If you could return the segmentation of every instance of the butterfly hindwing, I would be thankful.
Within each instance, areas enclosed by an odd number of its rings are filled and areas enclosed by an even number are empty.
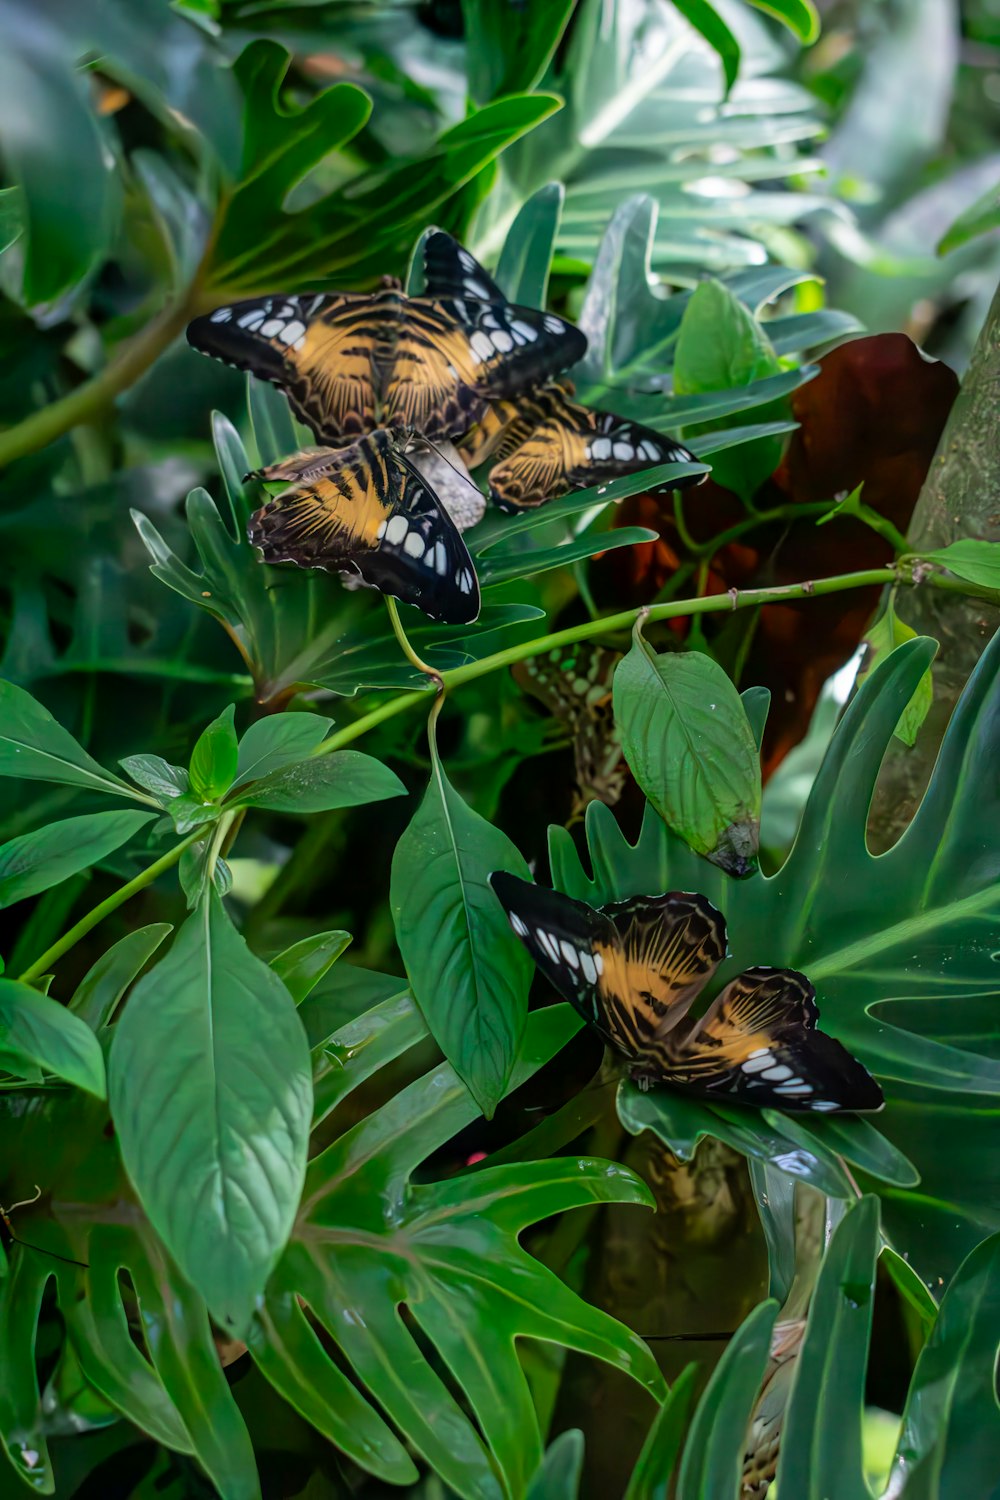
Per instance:
[[[490,497],[502,511],[513,512],[533,508],[573,490],[589,488],[621,476],[666,463],[692,463],[698,460],[687,448],[644,425],[549,394],[547,415],[516,448],[504,445],[502,458],[490,473]],[[674,482],[678,489],[699,482],[702,476],[694,475]]]
[[[666,1040],[661,1080],[709,1094],[721,1094],[731,1100],[796,1112],[871,1111],[882,1107],[882,1091],[863,1065],[833,1038],[817,1030],[818,1010],[812,985],[805,976],[791,969],[757,967],[746,970],[728,984],[702,1018]]]
[[[453,298],[503,305],[507,300],[495,281],[491,279],[473,255],[444,230],[434,230],[425,237],[421,250],[424,278],[423,297],[439,300]]]
[[[273,498],[251,517],[249,535],[268,563],[286,562],[333,571],[353,571],[378,590],[419,607],[432,618],[455,624],[471,623],[479,613],[479,586],[471,559],[459,532],[427,483],[408,466],[387,432],[379,430],[334,455],[337,464],[324,464],[323,475]],[[264,473],[281,477],[296,465],[291,460]]]

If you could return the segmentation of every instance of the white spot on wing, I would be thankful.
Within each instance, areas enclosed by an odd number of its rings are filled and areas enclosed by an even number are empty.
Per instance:
[[[423,539],[416,531],[411,529],[405,539],[403,549],[406,554],[416,559],[422,557],[424,552],[424,543]]]
[[[593,961],[597,974],[600,975],[603,973],[604,965],[603,958],[600,953],[595,952],[593,955]]]
[[[764,1055],[759,1055],[753,1056],[744,1061],[742,1065],[742,1071],[748,1074],[755,1074],[761,1072],[769,1067],[771,1059],[770,1053],[765,1051]]]
[[[210,314],[210,321],[215,323],[229,321],[232,315],[231,308],[227,307],[218,308]]]
[[[531,342],[535,341],[538,335],[536,329],[522,320],[516,319],[511,321],[510,326],[511,330],[524,341]]]
[[[611,456],[612,448],[611,441],[605,437],[601,437],[596,439],[591,443],[590,448],[591,456],[597,460],[601,460],[606,459]]]
[[[388,522],[385,534],[385,538],[388,543],[395,545],[401,542],[408,530],[408,525],[406,517],[396,514]]]
[[[509,919],[514,932],[520,937],[525,937],[528,932],[528,927],[519,915],[513,912],[509,914]]]
[[[595,961],[591,954],[585,950],[580,949],[580,960],[583,974],[589,983],[595,983],[597,976],[597,971]]]
[[[502,353],[508,353],[514,347],[514,340],[506,330],[498,329],[492,336],[493,347]]]
[[[635,455],[635,451],[630,443],[619,441],[613,444],[613,451],[614,457],[620,461],[631,461]]]
[[[293,320],[285,325],[280,334],[281,341],[287,344],[296,344],[299,339],[305,334],[305,325],[297,320]]]
[[[784,1065],[779,1064],[775,1066],[767,1068],[762,1074],[763,1078],[769,1081],[776,1082],[780,1082],[791,1079],[793,1075],[791,1069]]]
[[[564,939],[560,940],[560,947],[563,955],[567,963],[574,969],[578,968],[579,962],[577,952],[571,943]]]

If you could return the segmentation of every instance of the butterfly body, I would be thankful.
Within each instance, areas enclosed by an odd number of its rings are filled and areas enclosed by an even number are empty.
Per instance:
[[[728,983],[700,1018],[688,1013],[727,954],[724,917],[700,894],[680,892],[634,897],[598,909],[499,871],[489,878],[513,929],[548,980],[630,1064],[631,1076],[642,1089],[664,1084],[700,1096],[795,1111],[878,1110],[884,1101],[878,1084],[842,1045],[816,1029],[818,1010],[812,985],[799,971],[759,966],[746,970]]]
[[[576,328],[552,314],[509,304],[475,259],[449,236],[437,230],[424,243],[425,294],[411,298],[391,284],[372,294],[273,295],[223,306],[189,324],[188,340],[198,349],[285,389],[294,412],[324,445],[340,446],[378,429],[444,441],[459,437],[486,415],[491,402],[513,396],[576,362],[586,350],[586,339]]]
[[[475,570],[461,535],[427,483],[409,463],[390,431],[377,430],[344,449],[309,451],[257,472],[260,479],[289,482],[292,487],[270,500],[250,517],[249,536],[266,562],[357,574],[370,585],[421,609],[432,618],[454,624],[471,623],[479,614],[480,596]]]

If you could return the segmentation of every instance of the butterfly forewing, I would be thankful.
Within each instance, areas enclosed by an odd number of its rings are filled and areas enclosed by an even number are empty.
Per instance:
[[[688,449],[648,427],[565,399],[550,388],[547,398],[548,413],[519,446],[504,445],[504,455],[490,473],[490,496],[500,510],[513,511],[534,508],[569,491],[592,487],[629,473],[668,463],[690,463],[698,461]],[[679,488],[701,481],[698,474],[674,482]]]
[[[630,1028],[638,1051],[677,1025],[726,955],[726,927],[721,913],[704,897],[695,893],[671,892],[658,897],[636,896],[601,908],[612,921],[620,938],[621,970],[616,977],[620,991],[626,995],[633,1017]]]
[[[337,464],[325,466],[323,476],[273,498],[251,517],[249,535],[267,563],[287,562],[334,571],[353,571],[379,590],[419,607],[432,618],[455,624],[471,623],[479,613],[479,588],[473,564],[459,532],[427,483],[408,466],[387,432],[378,431],[336,454]],[[264,473],[294,469],[294,459]]]
[[[818,1014],[813,987],[805,976],[795,970],[758,967],[746,970],[729,983],[702,1018],[668,1037],[658,1056],[649,1058],[651,1079],[662,1069],[668,1081],[706,1093],[720,1093],[737,1101],[792,1111],[876,1110],[884,1103],[881,1089],[864,1067],[837,1040],[815,1029]]]

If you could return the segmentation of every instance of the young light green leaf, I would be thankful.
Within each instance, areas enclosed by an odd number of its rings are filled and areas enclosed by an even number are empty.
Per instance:
[[[478,103],[530,90],[539,83],[574,10],[575,0],[522,0],[513,7],[504,0],[463,0],[462,8],[466,39],[469,92]]]
[[[119,763],[129,777],[156,798],[160,806],[164,807],[173,799],[189,790],[190,784],[188,773],[184,768],[172,765],[160,756],[149,754],[141,754],[123,758]]]
[[[211,890],[179,932],[168,955],[137,984],[116,1027],[110,1061],[110,1098],[124,1163],[149,1218],[185,1274],[201,1292],[218,1323],[235,1334],[245,1328],[253,1306],[290,1233],[304,1175],[312,1102],[310,1061],[306,1037],[290,995],[274,972],[252,954],[229,920],[218,896]]]
[[[820,33],[820,17],[811,0],[748,0],[754,7],[772,16],[784,24],[802,44],[807,46],[816,41]]]
[[[21,1058],[31,1067],[40,1068],[99,1098],[106,1097],[106,1085],[103,1053],[94,1034],[84,1021],[54,1000],[15,980],[2,978],[0,982],[0,1049],[4,1057],[3,1067],[14,1072],[13,1061]]]
[[[865,638],[866,653],[856,679],[858,687],[874,668],[895,648],[916,637],[917,633],[896,615],[891,596],[880,618],[870,628]],[[928,668],[921,678],[912,698],[903,711],[894,732],[896,738],[909,747],[913,746],[917,735],[933,703],[933,672]]]
[[[191,757],[189,770],[192,792],[204,801],[215,801],[229,789],[236,774],[238,758],[238,744],[234,724],[235,706],[230,704],[203,732],[194,746]]]
[[[243,785],[295,764],[309,756],[323,740],[331,729],[331,721],[323,716],[304,712],[285,712],[270,715],[251,724],[239,742],[236,773],[231,792]]]
[[[99,765],[55,719],[27,692],[7,681],[0,681],[0,774],[78,786],[115,795],[137,797],[135,790]]]
[[[377,760],[361,752],[347,750],[312,757],[271,773],[248,785],[234,796],[228,806],[241,805],[285,812],[306,814],[369,803],[405,794],[406,788],[393,771]]]
[[[669,827],[681,836],[693,849],[736,876],[756,868],[761,800],[760,766],[754,735],[737,691],[723,669],[701,652],[654,654],[635,627],[632,648],[616,669],[613,688],[614,718],[620,730],[625,757],[641,789]]]
[[[154,813],[117,810],[64,819],[11,840],[0,847],[0,909],[52,887],[80,871],[90,868],[129,840],[138,830],[151,821]]]
[[[432,768],[430,782],[422,803],[397,844],[392,861],[390,900],[399,947],[419,1006],[435,1039],[488,1119],[505,1091],[525,1024],[532,964],[529,956],[511,932],[502,909],[487,882],[492,871],[505,870],[529,879],[527,864],[506,836],[468,807],[449,782],[439,759],[433,725],[430,730]]]
[[[967,582],[994,589],[1000,589],[1000,544],[972,538],[963,538],[944,548],[922,554],[924,560],[936,563]]]
[[[334,930],[307,937],[271,959],[271,967],[281,980],[291,995],[296,1005],[300,1005],[351,943],[352,935],[346,931]]]

